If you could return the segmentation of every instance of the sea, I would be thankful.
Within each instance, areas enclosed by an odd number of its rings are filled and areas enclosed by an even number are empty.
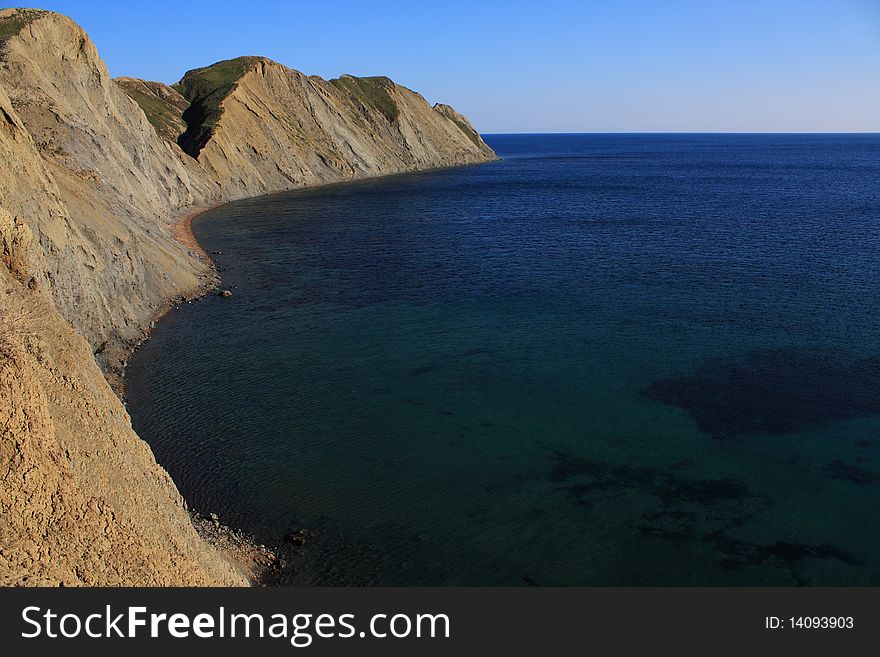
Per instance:
[[[484,136],[501,161],[321,187],[236,202],[207,212],[194,221],[194,234],[219,266],[227,299],[212,294],[165,315],[128,366],[126,388],[132,422],[192,507],[271,545],[289,547],[281,583],[295,585],[622,585],[880,585],[880,134],[519,134]]]

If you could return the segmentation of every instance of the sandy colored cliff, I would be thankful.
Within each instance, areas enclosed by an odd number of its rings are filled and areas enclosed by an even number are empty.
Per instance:
[[[32,176],[4,176],[1,205],[30,225],[45,255],[52,282],[50,289],[58,310],[91,345],[103,365],[117,368],[164,300],[196,286],[207,266],[170,238],[166,225],[185,207],[212,200],[197,164],[158,135],[138,106],[111,79],[92,42],[76,24],[61,16],[43,11],[0,45],[0,84],[36,149],[55,198],[48,215],[33,188]],[[1,20],[15,10],[0,12]]]
[[[0,585],[246,585],[245,578],[196,535],[179,493],[168,475],[157,465],[148,446],[131,429],[129,417],[93,359],[87,343],[57,313],[51,302],[28,284],[32,279],[28,251],[36,246],[29,228],[0,208],[0,245],[3,255],[0,276],[0,421],[3,433],[0,448]]]
[[[49,11],[0,9],[0,200],[0,585],[245,585],[244,575],[196,535],[176,487],[131,427],[127,412],[106,381],[120,374],[128,355],[167,300],[196,292],[212,272],[199,251],[174,239],[174,223],[197,209],[238,198],[328,182],[492,160],[495,156],[466,119],[446,105],[430,106],[421,96],[384,78],[342,78],[330,81],[308,76],[261,57],[240,58],[191,71],[174,87],[130,78],[112,80],[92,41],[72,20]]]
[[[209,91],[219,85],[225,92],[205,103],[219,106],[219,117],[207,116],[210,127],[200,127],[197,116],[192,117],[191,136],[182,138],[184,148],[203,165],[207,173],[219,186],[225,199],[235,198],[317,184],[445,166],[479,163],[495,158],[491,150],[478,138],[479,144],[443,112],[433,109],[422,96],[385,78],[358,78],[347,76],[330,81],[300,73],[268,59],[248,57],[189,72],[176,87],[195,104]],[[224,77],[214,72],[225,69]]]

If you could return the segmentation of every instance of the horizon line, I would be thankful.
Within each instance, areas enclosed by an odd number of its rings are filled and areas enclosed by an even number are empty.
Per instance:
[[[722,130],[714,131],[697,131],[673,130],[667,131],[634,130],[630,131],[509,131],[505,132],[489,131],[478,133],[482,135],[649,135],[653,134],[660,135],[676,134],[685,135],[716,135],[720,134],[731,135],[863,135],[880,135],[880,130],[850,131],[841,130],[837,131],[780,131],[764,130],[744,131],[734,130],[726,131]]]

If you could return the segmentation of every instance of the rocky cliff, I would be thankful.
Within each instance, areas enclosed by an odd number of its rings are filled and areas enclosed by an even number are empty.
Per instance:
[[[3,429],[0,456],[0,585],[245,585],[247,579],[196,535],[175,485],[155,461],[148,446],[132,430],[127,413],[101,373],[85,340],[58,315],[50,300],[28,285],[34,273],[29,266],[29,250],[37,248],[29,228],[0,208],[0,243],[4,257],[0,272],[0,425]]]
[[[247,57],[188,72],[176,87],[193,104],[183,115],[188,127],[179,144],[204,166],[209,177],[219,185],[224,200],[310,185],[437,167],[478,163],[495,157],[473,130],[470,134],[444,112],[433,109],[422,96],[385,78],[360,78],[346,76],[330,81],[300,73],[268,59]]]
[[[89,37],[69,19],[49,11],[0,9],[0,157],[5,164],[0,173],[0,471],[0,584],[159,585],[245,584],[244,576],[196,536],[175,486],[131,428],[128,415],[102,375],[118,375],[129,352],[166,301],[199,290],[211,268],[195,249],[174,239],[174,222],[199,208],[242,197],[328,182],[495,159],[468,121],[446,105],[431,106],[417,94],[384,78],[343,77],[330,81],[306,76],[262,57],[241,58],[190,71],[175,87],[129,78],[112,80]]]
[[[152,82],[130,77],[119,77],[114,80],[141,108],[147,118],[161,137],[175,143],[187,127],[181,115],[189,108],[190,102],[174,89],[160,82]]]
[[[31,227],[46,258],[50,292],[59,311],[90,344],[105,366],[118,367],[164,300],[197,286],[208,266],[171,238],[167,226],[187,206],[215,201],[197,163],[158,135],[138,105],[112,81],[92,42],[78,26],[63,16],[46,12],[29,12],[32,19],[0,45],[0,82],[43,167],[54,200],[48,210],[33,189],[32,176],[4,176],[1,205]],[[15,10],[0,11],[0,22],[21,14]]]

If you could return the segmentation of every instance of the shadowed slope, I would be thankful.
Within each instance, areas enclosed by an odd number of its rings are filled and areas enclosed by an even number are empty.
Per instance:
[[[189,106],[181,114],[187,129],[178,137],[178,142],[182,149],[193,157],[197,157],[199,153],[211,136],[214,128],[220,119],[222,112],[221,104],[233,89],[242,75],[263,58],[253,56],[245,56],[222,61],[206,67],[190,70],[184,76],[173,88],[189,101]]]

